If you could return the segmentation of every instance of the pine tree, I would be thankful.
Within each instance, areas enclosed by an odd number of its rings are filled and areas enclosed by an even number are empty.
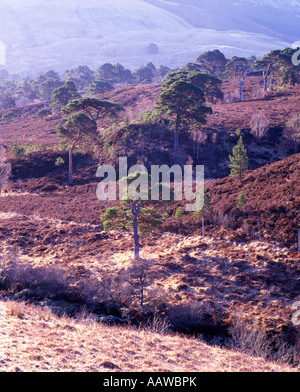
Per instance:
[[[126,186],[125,193],[127,196],[126,200],[122,201],[120,206],[108,207],[105,213],[101,215],[104,231],[116,230],[121,231],[133,232],[134,242],[134,257],[136,260],[140,259],[140,237],[149,234],[161,226],[168,215],[165,210],[163,203],[159,202],[156,206],[150,205],[149,201],[145,200],[143,191],[137,192],[131,191],[129,192]],[[127,180],[129,186],[132,183],[145,173],[141,172],[137,172],[119,180],[119,184]],[[149,185],[148,193],[152,191]]]
[[[242,173],[248,169],[249,167],[247,152],[243,143],[243,139],[241,135],[240,137],[237,144],[237,145],[233,147],[233,156],[230,155],[229,158],[231,162],[229,166],[231,170],[230,175],[230,177],[238,177],[242,180]]]
[[[160,114],[167,116],[174,121],[174,151],[178,151],[180,146],[179,143],[179,133],[183,124],[192,124],[190,123],[202,124],[206,123],[207,114],[212,114],[212,108],[205,106],[206,100],[203,87],[201,88],[196,84],[195,80],[197,76],[197,73],[190,73],[182,71],[174,72],[169,74],[164,81],[159,98],[156,104],[156,108]]]
[[[93,120],[83,113],[75,113],[67,119],[64,125],[59,124],[56,129],[57,136],[66,144],[69,151],[69,183],[71,184],[73,181],[73,157],[72,159],[74,149],[81,144],[86,143],[89,141],[92,142],[97,136],[97,123]]]
[[[268,77],[276,72],[283,73],[286,67],[289,62],[289,58],[285,55],[283,51],[279,50],[272,50],[261,58],[255,61],[253,65],[255,69],[263,71],[264,85],[264,92],[268,92]]]
[[[98,135],[97,130],[98,126],[97,121],[107,119],[112,117],[116,117],[119,112],[125,109],[119,104],[105,100],[93,98],[78,98],[68,101],[67,105],[62,108],[61,111],[64,115],[68,116],[64,125],[60,124],[56,127],[57,132],[57,136],[61,138],[63,142],[67,142],[69,151],[69,183],[73,183],[73,170],[72,155],[74,148],[88,139],[95,141]],[[72,85],[73,82],[67,82]]]

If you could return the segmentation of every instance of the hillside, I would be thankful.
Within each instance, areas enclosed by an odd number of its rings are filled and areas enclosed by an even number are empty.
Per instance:
[[[173,220],[177,204],[169,209],[170,217],[164,224],[164,233],[158,233],[142,240],[142,257],[149,261],[150,269],[149,282],[145,290],[145,300],[148,311],[156,311],[168,319],[174,331],[200,334],[207,343],[226,345],[232,328],[247,330],[249,324],[261,329],[260,336],[267,336],[275,345],[295,345],[299,338],[297,329],[292,323],[292,304],[299,299],[300,272],[299,267],[300,255],[295,251],[297,244],[296,230],[299,225],[299,154],[286,159],[247,173],[243,182],[227,178],[208,183],[207,188],[212,197],[213,214],[206,219],[206,237],[201,236],[201,222],[188,215],[180,222]],[[131,234],[103,233],[99,216],[109,204],[100,203],[96,198],[95,190],[98,183],[88,176],[90,171],[83,167],[78,170],[74,186],[68,187],[49,178],[46,173],[43,178],[13,182],[0,197],[1,216],[2,292],[4,298],[21,300],[48,308],[60,315],[64,313],[73,316],[84,307],[95,314],[112,314],[138,324],[141,318],[138,302],[132,299],[129,288],[124,283],[124,275],[133,268],[132,252],[133,246]],[[248,201],[243,214],[235,209],[236,198],[242,188]],[[289,350],[288,361],[299,363]],[[258,216],[261,223],[261,236],[258,231]],[[16,193],[10,193],[9,188],[14,189]]]
[[[213,105],[213,116],[209,116],[208,126],[212,126],[218,129],[223,127],[227,130],[232,132],[238,128],[250,130],[250,120],[252,113],[262,112],[270,121],[273,127],[280,126],[284,126],[285,124],[292,115],[297,114],[300,106],[300,90],[299,85],[280,88],[274,88],[274,90],[264,95],[262,90],[263,82],[262,77],[257,77],[253,76],[246,79],[244,90],[244,94],[245,102],[239,102],[239,82],[238,78],[232,79],[224,82],[225,104]]]
[[[211,220],[211,228],[213,233],[217,220],[217,215],[224,219],[231,231],[240,230],[241,239],[254,238],[258,235],[258,222],[267,239],[277,240],[286,246],[295,248],[297,243],[297,230],[299,223],[299,154],[246,173],[243,180],[228,178],[207,182],[207,190],[211,194],[214,211],[214,216]],[[42,215],[60,219],[62,215],[61,205],[65,204],[65,216],[69,219],[78,222],[99,224],[99,208],[102,213],[106,207],[97,200],[95,190],[97,186],[97,179],[95,175],[97,168],[97,163],[89,157],[79,155],[75,160],[76,171],[74,175],[74,185],[70,188],[66,186],[67,182],[67,167],[55,168],[56,157],[63,155],[58,153],[36,153],[30,158],[20,160],[13,165],[12,177],[13,181],[6,186],[6,193],[2,193],[0,201],[1,210],[6,213],[23,211],[26,215],[34,211]],[[243,190],[248,201],[243,214],[237,210],[236,205],[237,196]],[[197,228],[197,224],[190,222],[189,230],[176,224],[172,230],[178,232],[192,234]],[[173,205],[172,212],[176,209],[178,205]]]
[[[4,144],[11,147],[16,138],[22,144],[29,142],[32,144],[42,144],[52,146],[57,144],[58,140],[56,134],[56,127],[59,122],[58,117],[53,115],[43,119],[35,117],[36,113],[43,108],[43,103],[38,103],[27,106],[11,110],[16,113],[16,118],[8,123],[0,123],[0,143]],[[154,108],[161,86],[158,84],[154,85],[130,85],[119,88],[110,93],[98,97],[112,100],[110,101],[121,103],[126,109],[126,114],[131,119],[136,119],[138,114]]]
[[[207,188],[212,196],[212,202],[216,209],[224,214],[229,211],[235,208],[238,195],[242,190],[248,199],[244,213],[240,218],[241,223],[246,226],[244,234],[247,238],[247,223],[251,228],[257,227],[259,219],[261,224],[261,230],[265,231],[267,236],[283,242],[288,246],[293,246],[296,250],[297,238],[297,230],[300,224],[299,216],[300,206],[300,190],[299,186],[300,182],[300,155],[298,154],[291,157],[249,172],[245,176],[242,181],[230,179],[221,180],[208,184]]]
[[[184,164],[191,157],[195,164],[205,165],[205,174],[207,179],[216,178],[221,178],[229,174],[229,157],[236,142],[236,138],[229,136],[239,128],[244,130],[244,139],[249,157],[250,169],[254,169],[289,156],[295,152],[292,144],[282,136],[285,124],[291,116],[297,114],[300,103],[300,86],[277,88],[263,96],[261,92],[262,78],[254,76],[246,79],[245,88],[245,102],[238,102],[238,80],[235,79],[223,82],[224,102],[217,104],[210,104],[213,110],[213,114],[209,116],[206,127],[208,136],[205,142],[197,144],[193,139],[192,135],[182,134],[180,140],[183,149],[180,158]],[[146,158],[151,165],[163,162],[170,165],[175,160],[168,152],[172,147],[172,135],[168,127],[155,127],[136,121],[138,115],[154,109],[160,92],[161,84],[129,85],[98,96],[124,105],[125,111],[122,118],[138,124],[129,131],[138,145],[133,145],[128,138],[123,140],[124,129],[117,130],[115,126],[110,138],[115,150],[115,157],[122,156],[132,156],[132,160],[142,160]],[[0,122],[0,142],[6,146],[9,151],[16,138],[20,144],[41,145],[52,147],[57,145],[56,127],[59,121],[54,115],[41,119],[34,116],[42,108],[42,104],[34,104],[29,106],[11,110],[16,113],[16,118],[6,123]],[[263,112],[270,121],[271,127],[268,134],[259,145],[253,136],[249,134],[249,126],[252,113]],[[104,152],[102,147],[102,155],[106,163],[115,163],[108,151]],[[152,147],[150,152],[149,143]],[[39,176],[38,171],[35,176]]]
[[[234,132],[238,128],[245,129],[249,129],[249,119],[253,113],[260,111],[264,113],[271,122],[272,126],[283,126],[290,116],[297,113],[300,103],[300,89],[299,85],[274,89],[275,90],[264,95],[262,90],[263,82],[262,77],[253,76],[246,78],[244,92],[245,102],[239,102],[239,83],[237,78],[224,81],[222,88],[224,92],[224,102],[217,104],[209,104],[213,110],[213,114],[208,117],[208,122],[207,126],[220,131]],[[19,117],[10,123],[4,124],[0,124],[0,142],[10,144],[16,136],[20,142],[27,141],[34,143],[52,144],[58,142],[54,133],[58,120],[51,116],[43,120],[33,117],[43,106],[42,102],[22,108],[14,109]],[[143,84],[141,85],[128,85],[98,96],[100,98],[104,98],[123,105],[130,120],[135,120],[138,114],[146,112],[148,110],[153,110],[159,95],[161,86],[160,84]]]

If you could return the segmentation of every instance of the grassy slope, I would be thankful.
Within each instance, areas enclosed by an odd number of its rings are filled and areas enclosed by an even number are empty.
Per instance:
[[[42,311],[31,306],[26,306],[9,302],[0,302],[0,326],[1,330],[0,365],[0,371],[17,372],[25,371],[62,372],[107,372],[111,371],[134,372],[215,372],[292,372],[297,370],[285,365],[281,365],[268,362],[260,358],[254,358],[241,353],[208,346],[198,340],[177,335],[173,336],[168,336],[152,332],[105,326],[94,322],[89,318],[79,320],[69,319],[65,317],[59,318],[48,311]]]
[[[253,229],[258,233],[258,220],[260,221],[262,236],[266,238],[275,239],[297,250],[297,241],[298,229],[300,226],[300,154],[298,154],[252,171],[248,171],[244,176],[242,181],[235,179],[228,178],[214,182],[208,184],[207,189],[212,197],[212,203],[218,211],[223,213],[236,210],[236,201],[241,191],[243,191],[248,201],[245,207],[244,212],[239,214],[240,228],[243,224],[245,237],[253,235]]]

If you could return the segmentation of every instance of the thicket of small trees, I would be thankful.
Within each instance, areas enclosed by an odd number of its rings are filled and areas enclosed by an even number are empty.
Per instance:
[[[120,85],[160,82],[171,72],[177,71],[180,69],[173,70],[163,65],[156,68],[154,64],[150,62],[132,71],[119,64],[104,63],[94,70],[90,69],[86,64],[67,70],[61,76],[55,70],[50,70],[34,78],[27,77],[23,78],[17,75],[11,75],[3,69],[0,74],[0,110],[12,109],[20,105],[40,100],[47,105],[56,100],[52,96],[53,92],[61,87],[68,81],[74,83],[78,94],[85,96],[105,93]],[[300,66],[293,64],[292,59],[298,49],[286,48],[282,50],[273,50],[258,59],[254,56],[248,58],[235,56],[228,60],[220,50],[208,51],[200,55],[194,63],[189,63],[181,70],[189,72],[194,71],[209,75],[221,80],[238,77],[240,90],[240,101],[244,100],[244,87],[245,79],[253,72],[259,72],[264,82],[264,89],[265,93],[270,87],[274,77],[279,85],[289,84],[293,85],[300,81]]]
[[[162,66],[157,68],[150,62],[145,65],[133,71],[125,68],[120,64],[114,64],[106,63],[100,66],[96,70],[92,70],[86,65],[82,65],[72,69],[66,70],[61,76],[52,69],[34,78],[27,77],[23,78],[17,75],[11,75],[3,69],[0,73],[0,110],[6,110],[10,109],[40,100],[47,106],[59,101],[65,100],[66,87],[70,90],[66,84],[72,82],[75,88],[71,87],[80,96],[92,96],[105,93],[112,90],[119,85],[132,84],[140,84],[157,82],[161,82],[164,76],[171,71],[168,67]]]

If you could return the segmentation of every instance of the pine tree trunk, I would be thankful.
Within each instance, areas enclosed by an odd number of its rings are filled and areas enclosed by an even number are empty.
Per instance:
[[[73,160],[72,156],[73,150],[73,146],[72,146],[69,151],[69,184],[72,184],[73,182]]]
[[[140,247],[139,239],[138,226],[138,209],[136,204],[136,200],[134,200],[132,204],[132,217],[134,238],[134,257],[137,261],[140,257],[139,253]]]
[[[242,180],[242,170],[239,170],[239,179]]]
[[[267,71],[265,71],[263,75],[264,77],[264,92],[267,92],[268,84],[268,78],[270,71],[270,66],[269,64]]]
[[[140,253],[139,255],[140,247],[139,239],[138,228],[138,222],[137,217],[133,217],[133,222],[134,240],[134,257],[137,261],[140,257]]]
[[[140,258],[140,253],[139,255],[140,250],[140,246],[139,237],[140,239],[138,228],[138,216],[142,206],[142,203],[141,205],[137,205],[139,195],[137,195],[135,199],[133,201],[131,210],[132,212],[133,234],[134,232],[134,256],[135,260],[139,260]]]
[[[69,153],[69,183],[72,184],[73,182],[73,156],[72,158],[73,151],[76,146],[80,140],[81,136],[79,134],[79,137],[75,140],[70,148]]]
[[[179,128],[181,120],[180,116],[178,115],[177,114],[176,125],[175,123],[174,138],[174,151],[178,151],[179,149]]]
[[[242,103],[244,100],[244,96],[243,92],[244,86],[244,80],[240,80],[240,99]]]
[[[140,279],[141,286],[140,291],[140,303],[143,314],[145,312],[144,301],[144,279],[142,279],[144,278]]]
[[[267,82],[268,76],[266,72],[264,74],[264,92],[267,92]]]

